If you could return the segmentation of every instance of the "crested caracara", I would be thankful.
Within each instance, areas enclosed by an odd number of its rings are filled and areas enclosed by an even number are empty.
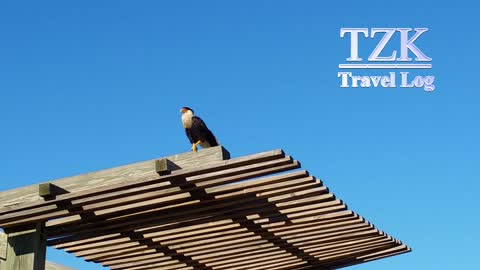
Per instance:
[[[180,110],[182,114],[181,120],[187,136],[192,145],[192,151],[197,151],[197,145],[199,145],[203,148],[217,146],[218,142],[213,134],[208,128],[202,119],[197,116],[195,116],[193,110],[187,107],[184,107]]]

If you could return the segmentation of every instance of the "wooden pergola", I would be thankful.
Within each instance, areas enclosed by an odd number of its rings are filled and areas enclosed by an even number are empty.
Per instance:
[[[0,193],[0,226],[8,235],[5,259],[0,265],[1,270],[45,270],[46,246],[62,249],[86,260],[99,263],[113,270],[143,270],[154,269],[177,270],[263,269],[267,270],[335,269],[408,252],[410,248],[380,230],[351,210],[324,186],[322,182],[300,168],[300,163],[280,150],[276,150],[230,159],[229,153],[220,146],[115,168],[7,191]]]

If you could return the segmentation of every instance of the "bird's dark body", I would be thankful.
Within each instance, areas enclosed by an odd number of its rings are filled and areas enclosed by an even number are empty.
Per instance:
[[[193,144],[199,141],[203,142],[201,143],[202,147],[210,147],[217,146],[218,144],[217,140],[213,134],[208,128],[201,118],[197,117],[198,116],[193,116],[192,119],[192,123],[190,128],[185,128],[185,131],[188,138],[191,143]],[[209,145],[204,145],[207,144]]]

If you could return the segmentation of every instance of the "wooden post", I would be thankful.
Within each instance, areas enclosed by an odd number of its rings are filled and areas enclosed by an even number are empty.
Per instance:
[[[0,270],[6,270],[6,264],[7,244],[7,235],[1,231],[0,232]],[[45,270],[72,270],[74,269],[70,268],[54,263],[47,261],[46,262]]]
[[[44,223],[39,223],[34,225],[26,227],[11,229],[7,230],[7,241],[5,269],[1,270],[45,270],[46,244],[46,240],[44,232]]]
[[[0,231],[0,270],[5,270],[6,264],[6,247],[7,239],[6,234]]]

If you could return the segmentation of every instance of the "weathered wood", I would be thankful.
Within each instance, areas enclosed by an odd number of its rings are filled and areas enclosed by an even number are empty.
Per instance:
[[[264,265],[265,262],[272,266],[273,264],[287,261],[296,262],[301,262],[302,260],[280,250],[270,252],[269,256],[265,256],[265,254],[254,254],[256,253],[250,255],[246,254],[243,259],[241,258],[235,258],[231,259],[219,260],[214,262],[210,262],[209,265],[218,269],[227,268],[229,269],[234,267],[243,266],[247,264],[249,265],[249,269],[254,269],[254,267]]]
[[[75,269],[67,267],[51,262],[47,261],[46,263],[45,270],[73,270]]]
[[[172,172],[170,171],[181,169],[181,168],[167,158],[163,158],[155,161],[155,169],[158,174],[162,175],[166,175],[170,173]]]
[[[37,223],[32,227],[6,231],[8,236],[7,243],[6,270],[44,270],[45,266],[46,246],[46,242],[45,235],[43,231],[44,227],[43,223]]]
[[[0,231],[0,260],[6,260],[7,240],[7,235],[4,233]]]
[[[118,211],[114,213],[116,217],[119,217],[126,214],[130,214],[128,213],[124,213],[120,211]],[[146,202],[147,206],[146,207],[150,209],[156,207],[156,205],[148,202]],[[206,210],[202,208],[196,209],[191,209],[190,207],[189,211],[201,211]],[[184,213],[182,214],[187,214],[189,213],[177,212],[175,213],[171,213],[168,215],[178,215]],[[177,202],[175,197],[172,197],[174,203]],[[147,215],[148,218],[152,218],[152,215],[148,214],[150,215]],[[55,230],[55,228],[49,228],[49,233],[50,231],[51,230]],[[104,218],[111,218],[108,216],[104,216]],[[76,229],[74,229],[78,231],[79,227],[76,227]],[[73,223],[68,224],[71,225],[75,225],[75,224]],[[60,226],[64,229],[66,228],[64,226]],[[293,189],[289,191],[292,191],[293,193],[294,189]],[[167,216],[163,216],[164,219]],[[164,199],[169,199],[168,197]],[[225,200],[221,199],[223,200],[218,200],[220,201]],[[165,202],[161,202],[162,204]],[[76,224],[77,225],[81,225],[80,224]],[[86,222],[81,222],[83,223],[87,222],[85,221]],[[297,187],[300,188],[302,187]],[[161,198],[160,201],[162,200]],[[162,209],[157,209],[160,210]],[[98,215],[97,218],[99,217]]]
[[[132,164],[77,176],[69,177],[49,182],[72,193],[87,190],[92,188],[109,186],[121,183],[127,183],[149,173],[157,173],[155,165],[156,159]],[[189,152],[165,157],[181,169],[194,168],[198,166],[202,166],[212,162],[224,160],[230,157],[228,151],[221,146],[218,146],[199,150],[198,152]],[[33,185],[1,192],[0,193],[0,212],[8,209],[12,209],[23,204],[36,202],[42,200],[38,195],[38,185]]]
[[[131,229],[137,229],[139,225],[167,223],[176,220],[187,220],[195,217],[210,216],[216,216],[221,220],[226,213],[235,212],[238,214],[249,214],[253,212],[267,212],[272,210],[268,206],[273,206],[277,199],[279,203],[283,200],[295,200],[294,193],[304,190],[309,190],[314,198],[317,202],[333,199],[331,195],[327,197],[314,197],[324,193],[325,189],[314,190],[311,188],[319,187],[317,183],[306,184],[293,189],[285,190],[281,190],[276,194],[284,196],[272,200],[264,199],[260,196],[251,196],[239,195],[227,198],[219,199],[212,203],[212,201],[197,202],[195,208],[188,205],[171,209],[160,209],[139,215],[131,216],[119,217],[112,220],[100,221],[94,226],[86,222],[81,222],[70,227],[60,226],[50,229],[48,235],[56,237],[71,233],[72,230],[78,233],[84,232],[105,231],[116,229],[129,227]],[[283,206],[277,206],[278,210],[285,214],[308,208],[320,208],[321,204],[314,207],[309,206],[301,208],[303,203],[298,203],[299,207]]]
[[[10,229],[19,225],[35,222],[47,222],[46,232],[48,243],[89,261],[97,262],[114,270],[148,270],[152,269],[177,270],[233,270],[254,269],[258,270],[329,269],[362,262],[409,251],[408,247],[401,247],[402,243],[378,230],[358,215],[346,209],[346,205],[332,194],[323,184],[305,171],[285,172],[299,167],[299,163],[279,150],[275,150],[228,160],[217,160],[187,168],[178,167],[167,159],[151,161],[144,173],[136,174],[128,181],[102,186],[96,186],[38,201],[0,208],[0,225]],[[47,195],[54,193],[48,190]]]
[[[185,252],[191,256],[195,256],[196,257],[203,253],[204,253],[205,249],[207,251],[206,255],[211,256],[215,256],[215,252],[213,248],[217,247],[222,247],[227,250],[232,247],[232,243],[239,242],[245,246],[245,244],[251,242],[251,247],[256,247],[255,242],[250,240],[260,239],[253,234],[246,233],[234,234],[226,232],[225,233],[216,235],[211,235],[205,239],[201,241],[186,241],[180,245],[174,242],[169,243],[164,241],[160,241],[165,244],[173,245],[174,248],[181,248]],[[317,229],[320,238],[325,238],[331,237],[332,234],[324,234],[322,230]],[[337,236],[339,235],[346,234],[351,235],[349,231],[342,232],[341,226],[335,229],[338,231]],[[103,254],[112,253],[113,250],[105,249]],[[104,256],[104,255],[97,253],[92,256]],[[317,228],[311,229],[306,229],[306,232],[309,232]],[[262,242],[260,247],[266,247],[263,245],[267,242]],[[102,253],[101,249],[96,251]],[[263,239],[264,241],[270,237]],[[89,258],[93,259],[95,257],[89,257]],[[83,254],[76,254],[79,255],[85,255]],[[156,239],[157,241],[162,239]],[[239,248],[235,248],[234,251]],[[230,239],[227,241],[225,240]],[[219,256],[216,257],[220,258]]]
[[[41,207],[51,207],[56,204],[79,200],[84,202],[93,197],[96,201],[99,195],[103,200],[113,197],[115,198],[119,196],[117,192],[125,192],[135,194],[144,187],[156,184],[164,185],[168,186],[170,181],[174,178],[191,177],[198,175],[210,175],[212,173],[242,166],[257,162],[261,163],[270,160],[284,157],[283,150],[275,150],[229,160],[213,162],[215,164],[206,164],[192,168],[183,169],[174,171],[171,175],[165,176],[159,176],[157,172],[151,172],[145,173],[141,176],[138,176],[127,183],[113,184],[108,186],[92,187],[88,190],[84,190],[69,194],[61,195],[52,200],[20,205],[14,207],[10,206],[3,207],[0,211],[0,220],[14,220],[22,217],[22,211],[27,211],[30,216],[35,213],[30,209]],[[22,224],[8,221],[7,223],[1,223],[1,226],[6,227]],[[40,217],[35,215],[36,220],[41,220],[46,217]],[[34,220],[30,220],[27,222],[34,222]],[[125,193],[122,193],[121,196],[125,196]]]
[[[232,228],[241,228],[240,225],[233,223],[228,223],[225,225],[217,224],[211,227],[205,226],[201,229],[197,229],[193,231],[181,232],[177,229],[167,230],[158,229],[158,232],[152,232],[143,235],[148,238],[153,238],[154,241],[160,241],[164,244],[170,244],[182,242],[189,242],[203,238],[207,239],[214,235],[218,235],[223,233],[227,233],[231,235],[235,234],[235,230],[229,230]],[[352,220],[348,219],[341,223],[338,219],[333,225],[331,220],[323,220],[311,222],[308,224],[301,224],[302,228],[301,229],[289,228],[281,230],[278,228],[274,231],[280,234],[284,231],[290,229],[294,232],[301,230],[308,232],[312,226],[317,231],[320,229],[328,229],[336,226],[340,227],[345,224],[353,224],[363,222],[362,219],[357,218]],[[117,245],[130,242],[131,239],[117,237],[120,239],[112,240],[111,238],[106,241],[97,241],[86,244],[67,247],[66,251],[72,252],[77,251],[84,250],[95,247],[100,248],[106,248],[110,249],[112,245]]]
[[[0,233],[0,270],[5,270],[6,266],[6,254],[7,236],[1,230]]]
[[[324,208],[320,207],[316,209],[312,210],[307,210],[299,209],[297,212],[289,214],[288,217],[291,220],[297,218],[303,218],[307,216],[309,217],[313,216],[317,218],[321,218],[324,215],[344,210],[346,205],[339,204],[336,200],[333,205]],[[168,224],[164,226],[158,228],[158,230],[162,229],[166,230],[170,228],[180,228],[187,225],[192,224],[199,224],[219,221],[218,217],[209,217],[205,218],[192,221],[186,221],[173,224]],[[54,245],[58,244],[71,242],[98,236],[99,235],[93,234],[88,234],[84,235],[78,234],[72,237],[68,237],[57,239],[50,240],[50,245]],[[268,212],[268,210],[264,210],[265,212],[262,217],[267,218],[274,220],[278,217],[278,214]],[[263,220],[259,219],[255,221],[262,226],[269,224],[269,220]],[[226,219],[234,217],[235,215],[224,216],[225,220]],[[257,218],[251,217],[255,219]]]
[[[249,189],[250,193],[256,190],[256,192],[273,190],[277,195],[288,194],[292,195],[295,190],[304,190],[307,188],[299,183],[308,184],[313,184],[309,187],[320,185],[314,181],[312,177],[308,178],[301,178],[302,174],[295,173],[291,175],[288,174],[281,177],[273,177],[272,180],[279,180],[280,182],[286,179],[293,183],[284,184],[283,182],[284,187],[291,187],[287,190],[273,188],[277,184],[272,184],[268,185],[264,182],[265,186]],[[157,195],[159,198],[157,202],[149,201],[145,199],[152,199],[148,193],[140,195],[145,198],[142,203],[146,206],[142,208],[140,204],[135,206],[137,210],[141,208],[141,210],[152,209],[156,208],[156,204],[162,206],[169,203],[173,205],[183,201],[184,198],[189,197],[188,194],[198,189],[195,188],[191,189],[186,189],[184,193],[177,195],[177,192],[173,193],[164,193],[162,192]],[[130,204],[125,207],[119,208],[105,212],[105,214],[97,212],[96,219],[101,218],[107,219],[113,216],[118,217],[131,212],[126,210],[132,207]],[[84,219],[80,222],[78,218],[79,223],[74,220],[70,220],[68,226],[74,226],[81,225],[81,223],[88,223],[88,220]],[[232,192],[230,198],[244,194],[245,193]],[[316,192],[325,191],[325,187],[320,190],[309,190],[309,192]],[[65,224],[58,223],[58,227],[65,229]],[[195,211],[200,211],[201,203],[196,207],[200,209],[192,209]],[[258,193],[258,197],[267,196],[264,194]],[[227,194],[225,189],[223,192],[223,198]],[[49,227],[48,230],[54,230],[54,227]],[[123,203],[128,202],[128,199],[124,199]],[[213,198],[215,198],[215,193],[212,193]],[[273,198],[273,200],[277,199],[281,198]],[[112,212],[112,214],[108,214],[108,212]],[[173,214],[179,214],[178,212]]]
[[[0,231],[0,270],[6,270],[6,264],[7,244],[7,235],[4,233]],[[45,270],[72,270],[74,269],[70,268],[54,263],[47,261],[45,266]]]
[[[106,209],[111,209],[110,212],[116,212],[115,206],[130,205],[130,208],[135,207],[131,204],[138,202],[142,202],[152,205],[146,201],[159,197],[165,197],[164,201],[171,200],[173,204],[175,198],[169,196],[175,195],[183,193],[193,192],[199,188],[193,186],[189,189],[182,189],[173,185],[168,182],[161,182],[161,183],[149,185],[148,186],[134,189],[116,191],[103,195],[92,196],[83,199],[73,200],[67,205],[62,207],[58,207],[54,205],[48,205],[2,215],[0,219],[3,226],[21,225],[23,223],[27,223],[41,221],[49,219],[65,217],[74,215],[88,211],[96,211]],[[264,169],[271,173],[295,168],[299,165],[288,157],[256,164],[257,167],[261,165],[266,168],[255,173],[250,171],[247,175],[257,177],[264,175]],[[252,166],[242,166],[230,171],[231,177],[214,179],[219,184],[226,184],[234,180],[239,181],[245,178],[245,173],[251,170]],[[82,206],[81,211],[70,211],[70,209],[78,208]],[[207,180],[211,178],[211,173],[204,176]],[[195,177],[196,181],[200,181],[201,177]],[[14,222],[19,219],[23,220],[20,222]],[[186,184],[191,182],[187,180]],[[185,198],[183,195],[179,197]]]
[[[228,264],[217,267],[215,269],[224,270],[231,270],[250,269],[254,269],[256,270],[265,268],[268,269],[273,269],[278,266],[283,266],[287,265],[289,266],[301,264],[306,264],[307,262],[296,258],[290,257],[286,257],[288,258],[283,258],[274,260],[270,262],[267,257],[262,260],[256,260],[251,264],[247,261],[243,261],[238,263],[232,264]]]
[[[343,248],[351,246],[358,244],[371,243],[377,241],[390,241],[391,243],[392,238],[385,235],[380,235],[382,236],[376,236],[360,238],[352,240],[341,241],[337,241],[332,244],[320,245],[303,248],[307,251],[312,253],[323,251],[328,251],[340,248]]]
[[[405,245],[398,246],[382,250],[377,252],[369,253],[365,255],[359,256],[345,260],[344,262],[338,262],[335,264],[337,268],[350,266],[371,261],[385,258],[406,253],[411,252],[411,249]],[[323,266],[319,267],[308,268],[308,270],[323,270],[324,268]],[[377,255],[371,255],[375,253]]]
[[[277,263],[273,265],[268,265],[270,264],[266,263],[260,266],[254,268],[252,269],[259,270],[278,270],[291,269],[295,269],[300,266],[303,265],[309,265],[309,263],[305,261],[301,261],[299,262],[293,262]],[[233,269],[231,270],[234,270],[243,269],[238,267]],[[242,268],[245,269],[245,267]]]

